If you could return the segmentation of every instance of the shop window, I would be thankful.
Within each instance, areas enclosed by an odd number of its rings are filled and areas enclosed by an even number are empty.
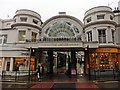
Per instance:
[[[6,71],[9,71],[10,69],[10,62],[7,62],[7,66]]]
[[[92,40],[92,31],[88,31],[90,32],[87,32],[88,40],[88,42],[91,42]]]
[[[98,32],[99,43],[106,43],[106,29],[99,29]]]
[[[19,40],[20,41],[25,41],[26,35],[26,31],[19,31],[19,38],[18,36]]]
[[[29,58],[15,58],[14,66],[14,70],[21,71],[28,71],[29,67],[28,69],[29,65]],[[35,70],[34,65],[35,67],[35,59],[33,58],[31,58],[31,64],[30,62],[31,66],[30,64],[30,70]]]
[[[35,59],[33,58],[31,58],[30,70],[33,71],[35,70]]]
[[[112,53],[114,54],[110,53],[91,53],[90,56],[90,66],[95,69],[100,69],[101,70],[106,69],[104,70],[108,69],[112,69],[115,68],[115,63],[118,63],[116,54]]]
[[[97,19],[99,20],[100,19],[104,19],[105,15],[103,14],[99,15],[97,15]]]

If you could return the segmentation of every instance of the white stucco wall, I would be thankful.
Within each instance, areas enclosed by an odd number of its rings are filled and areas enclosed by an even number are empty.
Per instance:
[[[0,29],[2,29],[2,19],[0,19]]]
[[[106,6],[100,6],[92,8],[87,11],[86,11],[84,19],[85,29],[85,34],[87,41],[88,39],[87,32],[92,31],[92,42],[97,42],[95,41],[99,42],[98,37],[98,29],[106,29],[106,43],[104,44],[108,45],[112,43],[113,42],[112,37],[112,30],[116,31],[115,30],[115,28],[114,21],[115,23],[114,16],[114,15],[111,8]],[[97,15],[104,15],[104,19],[97,19]],[[91,16],[91,21],[89,22],[87,22],[87,19],[90,18]],[[113,18],[113,20],[109,18],[112,16]],[[110,23],[111,21],[111,25]]]

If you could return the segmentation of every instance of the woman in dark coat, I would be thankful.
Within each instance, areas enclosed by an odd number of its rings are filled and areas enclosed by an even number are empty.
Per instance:
[[[39,63],[37,68],[38,70],[37,75],[38,73],[38,81],[41,81],[41,72],[42,68],[41,70],[42,67],[40,63]]]

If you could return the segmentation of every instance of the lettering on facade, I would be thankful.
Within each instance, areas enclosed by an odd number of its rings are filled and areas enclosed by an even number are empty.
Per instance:
[[[22,52],[21,55],[28,56],[29,56],[29,53],[26,52]]]
[[[50,43],[48,44],[47,42],[46,44],[42,44],[42,46],[81,46],[81,44],[77,43]]]
[[[99,48],[95,50],[98,52],[118,52],[118,49],[116,48]]]

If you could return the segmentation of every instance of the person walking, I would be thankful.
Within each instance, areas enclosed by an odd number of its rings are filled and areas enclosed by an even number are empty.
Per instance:
[[[38,81],[41,81],[42,74],[41,71],[42,73],[42,68],[41,63],[39,63],[37,68],[38,70],[37,74],[38,76]]]

